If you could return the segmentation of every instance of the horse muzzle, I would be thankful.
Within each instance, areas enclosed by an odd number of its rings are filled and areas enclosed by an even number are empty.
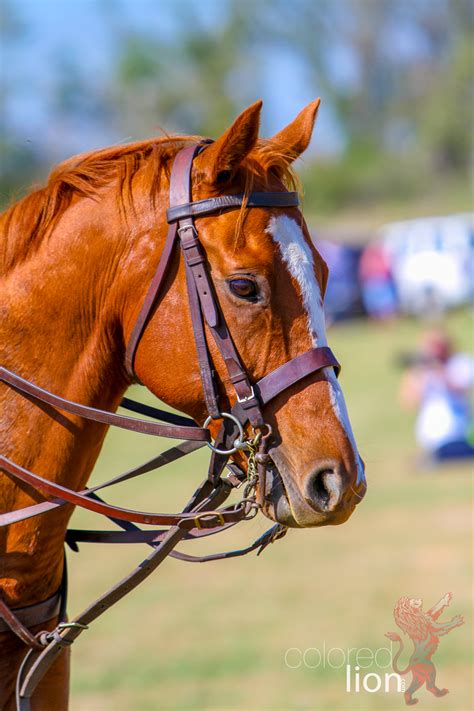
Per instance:
[[[364,497],[366,490],[365,477],[360,484],[351,484],[351,478],[340,463],[327,461],[320,462],[313,472],[299,482],[292,472],[284,455],[279,446],[270,450],[271,461],[267,467],[264,495],[261,496],[263,513],[270,519],[289,527],[313,527],[342,524],[350,517],[356,506]]]

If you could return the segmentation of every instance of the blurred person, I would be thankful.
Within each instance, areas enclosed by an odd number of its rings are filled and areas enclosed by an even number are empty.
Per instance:
[[[399,397],[401,404],[407,409],[417,409],[418,413],[415,430],[417,441],[433,462],[474,457],[474,433],[472,411],[470,397],[474,383],[474,358],[465,353],[455,352],[454,346],[449,336],[440,328],[429,330],[423,334],[419,352],[405,359],[406,370],[401,381]]]
[[[324,302],[326,321],[328,325],[364,314],[365,312],[363,304],[360,283],[358,277],[358,268],[362,251],[361,247],[312,238],[315,246],[329,267],[329,274]]]
[[[391,269],[390,260],[382,244],[374,243],[368,245],[362,253],[359,264],[359,276],[364,306],[370,317],[381,320],[393,317],[398,312],[398,300]]]

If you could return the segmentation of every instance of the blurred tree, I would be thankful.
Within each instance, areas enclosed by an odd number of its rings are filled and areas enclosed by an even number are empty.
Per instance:
[[[254,45],[250,22],[245,3],[230,0],[222,22],[210,27],[202,22],[202,14],[196,11],[195,3],[182,0],[174,6],[177,17],[185,17],[186,21],[170,39],[160,38],[145,32],[130,32],[122,28],[120,42],[117,48],[116,71],[112,86],[112,100],[116,103],[121,124],[127,132],[150,134],[150,126],[159,124],[168,130],[215,135],[236,116],[247,101],[252,101],[258,75],[251,60]],[[246,76],[247,81],[239,85],[239,77]]]
[[[39,173],[41,162],[41,157],[33,148],[31,144],[18,136],[7,110],[9,96],[16,90],[7,76],[5,64],[5,56],[7,48],[21,41],[26,31],[26,27],[9,0],[3,0],[0,6],[0,149],[0,203],[6,203],[21,193]]]
[[[435,169],[464,181],[470,160],[473,99],[470,84],[472,73],[473,17],[471,0],[291,0],[206,0],[199,3],[194,0],[141,2],[132,22],[129,0],[97,0],[96,7],[110,42],[109,71],[99,76],[86,70],[83,55],[74,45],[62,50],[49,70],[54,75],[52,109],[62,142],[70,134],[103,130],[104,141],[139,137],[163,130],[217,135],[245,105],[266,94],[271,83],[282,84],[280,96],[292,81],[309,88],[308,98],[321,94],[338,124],[343,141],[342,154],[308,170],[309,196],[317,196],[319,207],[332,208],[355,201],[378,201],[394,195],[403,200],[425,189],[427,184],[437,178]],[[15,145],[15,127],[4,121],[0,139],[6,153]],[[9,20],[2,31],[3,41],[20,44],[24,39]],[[22,159],[16,148],[7,162],[24,175],[29,158]],[[7,94],[16,88],[6,82],[0,91]],[[19,179],[10,173],[7,181],[16,185]]]
[[[293,54],[295,71],[301,71],[309,85],[317,87],[333,107],[345,137],[348,152],[373,154],[401,150],[396,138],[413,147],[424,133],[422,144],[435,154],[457,151],[456,166],[469,153],[464,149],[469,133],[454,121],[449,129],[446,122],[444,132],[440,127],[441,100],[447,93],[456,98],[467,86],[472,58],[469,47],[472,19],[470,0],[413,0],[409,3],[392,0],[319,0],[313,3],[306,0],[260,0],[256,3],[231,0],[221,3],[222,13],[220,20],[214,24],[204,23],[195,3],[182,0],[173,6],[176,19],[187,17],[170,40],[145,32],[129,32],[122,27],[111,97],[127,131],[149,133],[151,123],[162,122],[168,128],[214,135],[235,116],[245,102],[255,99],[265,79],[280,81],[271,71],[272,60],[284,51]],[[462,102],[465,114],[472,102],[465,96]],[[450,151],[446,144],[462,143]],[[437,141],[445,144],[438,152]]]
[[[433,168],[453,172],[460,171],[464,174],[468,173],[472,164],[473,139],[472,128],[474,124],[474,92],[472,83],[474,62],[474,33],[466,34],[456,45],[450,62],[445,64],[427,89],[423,105],[418,107],[420,141],[432,152]]]

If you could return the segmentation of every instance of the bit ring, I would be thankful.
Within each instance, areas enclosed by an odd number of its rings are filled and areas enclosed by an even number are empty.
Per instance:
[[[239,420],[234,415],[224,412],[219,413],[221,419],[229,419],[238,427],[239,433],[238,437],[234,441],[234,446],[230,449],[224,450],[216,447],[210,442],[206,443],[209,448],[217,454],[228,455],[232,454],[241,449],[245,449],[246,446],[243,427]],[[213,418],[209,415],[202,426],[205,428],[209,425]]]

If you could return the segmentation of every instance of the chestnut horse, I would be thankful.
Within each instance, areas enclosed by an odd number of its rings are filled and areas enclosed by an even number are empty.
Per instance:
[[[94,407],[115,411],[131,381],[124,363],[125,349],[164,245],[171,164],[177,153],[197,137],[165,137],[93,152],[70,159],[54,169],[47,184],[8,209],[1,218],[2,324],[2,365],[58,395]],[[241,360],[253,382],[311,348],[327,345],[322,302],[327,279],[327,268],[311,241],[298,208],[261,207],[224,212],[196,220],[215,290]],[[263,411],[275,434],[270,451],[272,463],[263,497],[262,511],[269,518],[292,528],[344,523],[365,493],[364,467],[357,450],[341,390],[331,368],[324,368],[277,396]],[[320,100],[309,104],[293,122],[271,139],[258,139],[261,101],[246,109],[225,133],[196,157],[192,169],[193,200],[229,194],[284,190],[295,183],[291,164],[308,146]],[[39,407],[12,388],[1,385],[2,453],[35,473],[76,490],[83,490],[102,446],[108,426]],[[137,379],[159,398],[201,424],[207,415],[193,337],[183,263],[175,256],[164,294],[142,337],[134,360]],[[61,582],[65,533],[73,506],[66,506],[0,529],[0,597],[12,610],[41,602],[56,593]],[[69,654],[65,650],[46,674],[32,698],[34,711],[68,708]],[[14,682],[26,647],[10,632],[0,634],[0,706],[4,711],[14,708]],[[0,472],[0,511],[14,511],[43,499],[28,486]],[[220,396],[230,409],[236,397],[219,352],[210,338],[209,347],[220,384]],[[238,452],[234,456],[244,468],[247,460]],[[56,618],[40,628],[53,629]]]

